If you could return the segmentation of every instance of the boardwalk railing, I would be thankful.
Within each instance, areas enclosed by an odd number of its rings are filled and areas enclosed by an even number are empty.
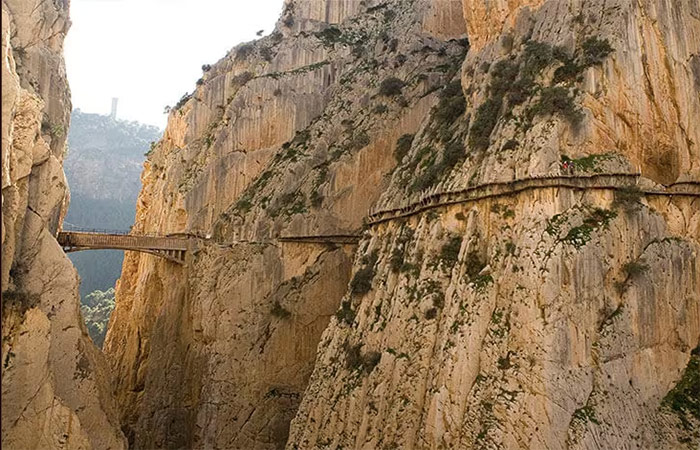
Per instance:
[[[620,173],[616,174],[601,174],[578,176],[557,176],[535,177],[504,182],[493,182],[454,191],[439,191],[435,188],[421,194],[407,203],[397,207],[389,207],[385,206],[371,210],[366,221],[367,225],[372,225],[399,218],[410,216],[433,208],[522,192],[526,190],[557,187],[562,187],[574,189],[595,190],[625,189],[636,188],[645,194],[652,195],[700,196],[700,182],[691,182],[677,183],[664,189],[642,189],[638,187],[641,174]]]
[[[281,242],[302,243],[334,244],[354,244],[358,243],[361,237],[360,235],[350,234],[343,234],[341,235],[320,235],[298,236],[280,236],[277,240]]]
[[[89,232],[63,231],[58,233],[57,240],[66,252],[86,250],[107,249],[129,250],[150,253],[183,265],[185,261],[185,255],[190,246],[190,238],[172,237],[119,234],[112,232],[107,233]]]

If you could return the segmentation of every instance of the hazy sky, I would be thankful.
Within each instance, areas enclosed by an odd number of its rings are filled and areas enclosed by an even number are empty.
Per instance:
[[[72,93],[73,107],[92,113],[109,114],[112,97],[119,97],[118,117],[164,127],[167,116],[162,112],[166,105],[174,105],[184,93],[193,91],[197,80],[202,76],[201,65],[214,63],[236,44],[255,39],[257,30],[264,29],[266,35],[270,33],[281,11],[283,0],[70,0],[72,26],[66,39],[65,54],[68,78]]]

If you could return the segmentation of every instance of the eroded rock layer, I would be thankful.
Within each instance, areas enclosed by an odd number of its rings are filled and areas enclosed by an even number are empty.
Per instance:
[[[2,0],[2,291],[2,447],[24,449],[82,448],[123,449],[126,443],[120,431],[115,408],[107,389],[109,383],[104,358],[91,342],[80,317],[77,273],[54,238],[64,216],[68,192],[62,166],[70,109],[70,95],[66,81],[62,52],[63,40],[69,26],[67,2]]]
[[[331,239],[309,242],[279,241],[279,237],[349,235],[359,233],[370,206],[378,199],[396,162],[393,145],[401,135],[415,132],[438,99],[437,91],[457,75],[467,50],[461,5],[434,0],[379,2],[346,2],[288,1],[272,35],[234,48],[224,59],[206,69],[196,90],[172,109],[164,137],[148,157],[134,230],[149,232],[184,232],[203,237],[184,268],[145,254],[127,254],[117,292],[117,304],[104,347],[119,382],[116,389],[125,429],[134,448],[280,448],[286,444],[289,426],[311,373],[320,336],[338,307],[348,284],[356,245]]]

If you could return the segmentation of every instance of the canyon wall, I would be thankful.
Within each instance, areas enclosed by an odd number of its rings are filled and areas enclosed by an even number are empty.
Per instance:
[[[135,226],[136,232],[184,232],[201,237],[198,250],[190,254],[184,268],[147,254],[127,253],[117,291],[117,299],[104,348],[118,381],[115,390],[127,435],[134,448],[282,448],[286,443],[289,425],[311,374],[320,336],[339,306],[349,280],[356,244],[338,241],[296,242],[279,241],[279,237],[359,234],[369,207],[377,200],[395,164],[394,144],[401,135],[415,132],[437,100],[437,90],[457,75],[467,50],[461,8],[441,1],[422,0],[413,2],[287,2],[273,34],[238,46],[205,71],[195,90],[173,107],[165,134],[146,161]]]
[[[700,330],[700,161],[696,120],[700,116],[699,13],[694,1],[649,0],[537,1],[434,0],[342,1],[287,0],[273,34],[238,46],[204,72],[195,89],[171,109],[166,133],[147,158],[134,232],[185,233],[198,240],[184,267],[140,252],[126,255],[105,349],[114,374],[123,428],[133,448],[564,448],[681,448],[698,444],[698,424],[689,393],[696,387]],[[355,234],[360,243],[338,237]]]
[[[126,442],[120,430],[115,407],[107,389],[109,382],[106,362],[89,338],[80,316],[77,273],[55,239],[67,206],[68,190],[62,166],[71,106],[62,53],[64,37],[69,27],[68,2],[3,0],[2,5],[2,394],[2,444],[4,448],[29,449],[125,448]]]
[[[423,124],[376,205],[369,230],[358,246],[350,288],[320,341],[315,370],[292,425],[287,448],[697,448],[699,443],[697,399],[700,332],[700,159],[697,121],[700,116],[700,9],[695,1],[504,1],[464,0],[463,5],[472,48],[462,67],[459,87],[450,87],[452,99],[462,95],[467,108],[455,112],[449,100],[441,101]]]

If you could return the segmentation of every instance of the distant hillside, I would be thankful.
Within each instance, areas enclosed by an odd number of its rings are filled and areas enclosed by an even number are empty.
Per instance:
[[[143,162],[151,142],[159,139],[161,132],[157,127],[119,120],[114,120],[107,116],[83,113],[79,109],[72,112],[68,138],[69,149],[64,165],[71,192],[71,200],[64,227],[119,229],[128,229],[134,221],[136,200],[141,186],[140,177]],[[93,251],[73,253],[70,258],[78,269],[82,279],[80,290],[82,299],[95,290],[105,291],[112,287],[120,275],[123,253],[118,251]]]

